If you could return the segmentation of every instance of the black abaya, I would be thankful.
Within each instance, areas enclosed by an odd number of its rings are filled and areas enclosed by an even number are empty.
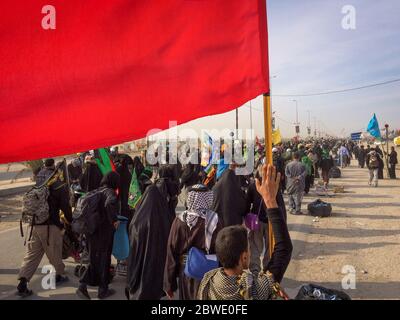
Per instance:
[[[147,188],[138,205],[137,210],[129,226],[130,250],[130,255],[128,261],[127,286],[126,291],[130,299],[145,300],[157,300],[164,296],[163,285],[164,269],[165,265],[168,239],[170,227],[167,199],[163,196],[155,185],[152,185]]]
[[[242,189],[238,178],[233,170],[227,169],[222,175],[216,184],[213,188],[214,194],[214,201],[212,210],[218,213],[219,219],[221,220],[224,227],[235,225],[241,225],[247,210],[247,205],[246,196]]]
[[[117,221],[117,216],[119,212],[119,203],[114,190],[119,186],[119,177],[115,172],[111,172],[102,179],[104,188],[101,189],[102,197],[99,206],[101,221],[96,231],[91,235],[86,235],[88,243],[89,255],[90,262],[88,267],[82,276],[80,282],[85,285],[98,286],[99,288],[99,292],[107,290],[110,279],[110,274],[111,258],[114,233],[115,229],[113,224]]]

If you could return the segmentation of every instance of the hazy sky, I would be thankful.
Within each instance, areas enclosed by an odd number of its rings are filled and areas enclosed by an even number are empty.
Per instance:
[[[271,94],[296,94],[321,92],[351,88],[400,78],[400,0],[394,0],[303,0],[268,0],[270,75],[276,77],[271,80]],[[301,133],[305,135],[308,118],[307,110],[311,110],[311,125],[314,132],[314,116],[320,130],[331,134],[344,135],[354,131],[364,130],[375,111],[381,126],[386,122],[393,127],[400,128],[400,82],[383,86],[345,93],[310,97],[272,97],[272,105],[277,117],[276,122],[285,138],[294,136],[295,106],[293,99],[298,100]],[[235,127],[235,111],[225,114],[196,120],[179,127],[192,127],[198,129]],[[346,30],[342,28],[342,7],[350,4],[356,8],[356,30]],[[250,123],[248,104],[239,109],[239,128],[250,128]],[[253,126],[259,136],[263,134],[262,112],[253,109]],[[262,110],[262,97],[252,100],[252,105],[255,109]]]

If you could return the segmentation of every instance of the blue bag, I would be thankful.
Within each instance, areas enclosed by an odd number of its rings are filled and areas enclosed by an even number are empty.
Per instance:
[[[114,257],[118,260],[124,260],[128,258],[130,249],[129,246],[129,241],[127,228],[128,218],[122,216],[118,216],[118,221],[119,219],[120,223],[116,231],[115,230],[113,245],[112,253]]]
[[[218,262],[214,254],[215,259],[209,259],[203,251],[196,248],[197,247],[192,247],[189,251],[186,262],[184,272],[187,277],[196,279],[197,280],[202,280],[204,274],[211,270],[218,268],[219,266]]]

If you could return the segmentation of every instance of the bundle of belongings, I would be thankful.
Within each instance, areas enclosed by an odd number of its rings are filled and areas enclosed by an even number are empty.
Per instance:
[[[295,299],[296,300],[351,300],[350,296],[343,292],[338,290],[330,289],[320,286],[312,284],[302,285]]]
[[[332,208],[331,204],[325,202],[319,199],[317,199],[317,200],[308,204],[308,211],[310,215],[315,216],[322,217],[326,217],[330,216],[332,212]]]
[[[337,167],[335,166],[331,168],[329,172],[329,177],[332,178],[340,178],[341,176],[341,170]]]
[[[336,193],[343,193],[345,192],[344,187],[345,186],[336,186],[333,188],[333,192]]]

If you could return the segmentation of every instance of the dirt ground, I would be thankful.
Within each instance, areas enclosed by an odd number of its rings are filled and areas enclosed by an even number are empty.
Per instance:
[[[400,180],[380,180],[377,188],[368,186],[368,171],[357,167],[353,161],[352,167],[342,169],[342,179],[331,179],[332,186],[344,186],[346,193],[338,194],[330,198],[322,197],[324,201],[331,203],[333,208],[333,217],[319,219],[319,221],[313,222],[314,218],[309,216],[289,216],[288,223],[294,246],[294,251],[291,263],[286,274],[284,284],[288,288],[296,288],[304,283],[317,283],[324,286],[342,290],[341,284],[343,279],[342,268],[347,265],[353,266],[355,270],[356,289],[345,290],[353,299],[400,299]],[[306,204],[318,198],[314,193],[304,198],[303,212],[306,212]]]

